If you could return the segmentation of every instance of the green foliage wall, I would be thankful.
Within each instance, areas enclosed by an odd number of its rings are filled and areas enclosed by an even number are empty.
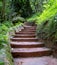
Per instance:
[[[25,18],[31,15],[32,13],[32,9],[30,5],[30,1],[28,0],[12,0],[11,5],[13,9],[14,7],[14,12],[16,12],[20,15]]]
[[[47,4],[45,5],[46,7],[43,11],[43,12],[38,19],[39,22],[45,21],[49,19],[50,18],[55,16],[57,12],[57,0],[49,0]]]
[[[40,38],[43,39],[48,39],[54,41],[54,42],[57,41],[57,0],[49,0],[45,6],[45,8],[40,16],[38,17],[37,24],[40,23],[38,27],[37,33]]]
[[[36,12],[34,13],[39,12],[37,13],[42,12],[43,8],[43,4],[44,0],[30,0],[30,2],[33,12]]]

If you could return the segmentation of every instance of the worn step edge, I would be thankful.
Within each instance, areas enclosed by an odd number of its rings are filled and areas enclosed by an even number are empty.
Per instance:
[[[51,50],[46,48],[42,50],[37,50],[37,48],[35,48],[35,51],[32,47],[29,51],[26,47],[27,50],[24,51],[24,47],[23,50],[22,50],[18,48],[19,49],[13,49],[12,52],[13,57],[38,57],[43,56],[47,56],[51,55],[52,51]],[[38,49],[40,49],[39,47]],[[32,49],[32,50],[31,51],[31,49]]]
[[[39,40],[36,38],[11,38],[11,41],[18,41],[21,42],[19,41],[24,42],[37,42]]]
[[[15,38],[35,38],[37,36],[33,35],[17,35],[19,34],[12,36]]]
[[[36,31],[18,31],[21,33],[36,33]]]
[[[22,29],[22,31],[35,31],[37,30],[26,29]]]
[[[36,47],[34,48],[39,47],[44,47],[44,44],[40,42],[33,42],[35,43],[29,42],[12,42],[10,43],[12,48],[32,48]]]
[[[37,34],[34,32],[17,32],[14,34]]]

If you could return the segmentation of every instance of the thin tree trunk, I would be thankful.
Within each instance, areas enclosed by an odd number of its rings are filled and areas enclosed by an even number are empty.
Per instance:
[[[3,5],[2,8],[2,12],[3,22],[5,19],[5,0],[2,0]]]

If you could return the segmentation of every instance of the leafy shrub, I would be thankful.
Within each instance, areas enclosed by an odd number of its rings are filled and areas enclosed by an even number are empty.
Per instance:
[[[0,56],[1,64],[6,65],[15,65],[13,63],[13,59],[11,53],[10,52],[5,49],[7,48],[4,48],[0,50]],[[10,49],[9,48],[9,50],[10,50]]]
[[[37,26],[38,24],[37,33],[38,37],[42,39],[46,39],[47,40],[48,39],[54,41],[56,41],[57,39],[57,2],[56,4],[57,0],[53,1],[55,0],[50,0],[45,4],[45,8],[42,13],[37,19]],[[48,5],[48,6],[47,7],[47,5]],[[47,21],[48,21],[48,22],[47,23]],[[40,24],[39,25],[39,23],[40,23]]]
[[[4,25],[9,28],[13,26],[12,22],[10,21],[6,21],[2,23],[4,24]]]
[[[53,1],[55,0],[49,0],[47,3],[47,5],[49,5],[49,7],[47,6],[43,11],[39,17],[37,19],[37,23],[42,22],[48,20],[56,15],[57,11],[57,0]]]
[[[38,28],[37,33],[39,38],[40,37],[42,39],[47,39],[55,41],[57,40],[57,20],[55,23],[55,19],[53,20],[54,19],[50,20],[49,20],[47,24],[44,25],[44,24],[39,25]],[[44,22],[43,21],[43,23],[44,23]]]
[[[0,60],[0,65],[4,65],[4,62]]]
[[[8,27],[6,25],[2,24],[1,23],[0,30],[0,34],[6,34],[8,30]]]

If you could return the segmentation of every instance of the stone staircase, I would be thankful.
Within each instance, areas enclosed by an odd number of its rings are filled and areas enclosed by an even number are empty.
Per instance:
[[[24,29],[19,32],[16,32],[14,37],[12,38],[11,39],[12,54],[14,58],[21,57],[36,57],[43,56],[47,56],[51,54],[51,50],[45,47],[43,43],[44,42],[39,42],[39,41],[36,37],[36,32],[35,34],[36,28],[36,26],[25,26]]]
[[[21,56],[21,58],[34,57],[39,57],[46,56],[50,56],[52,51],[51,50],[51,49],[45,47],[44,43],[39,41],[36,36],[36,32],[35,34],[36,30],[36,26],[27,26],[29,25],[23,27],[25,28],[23,29],[19,32],[15,32],[15,34],[13,38],[11,38],[11,42],[12,54],[14,58],[20,58]],[[32,58],[32,60],[33,60],[33,59]]]

